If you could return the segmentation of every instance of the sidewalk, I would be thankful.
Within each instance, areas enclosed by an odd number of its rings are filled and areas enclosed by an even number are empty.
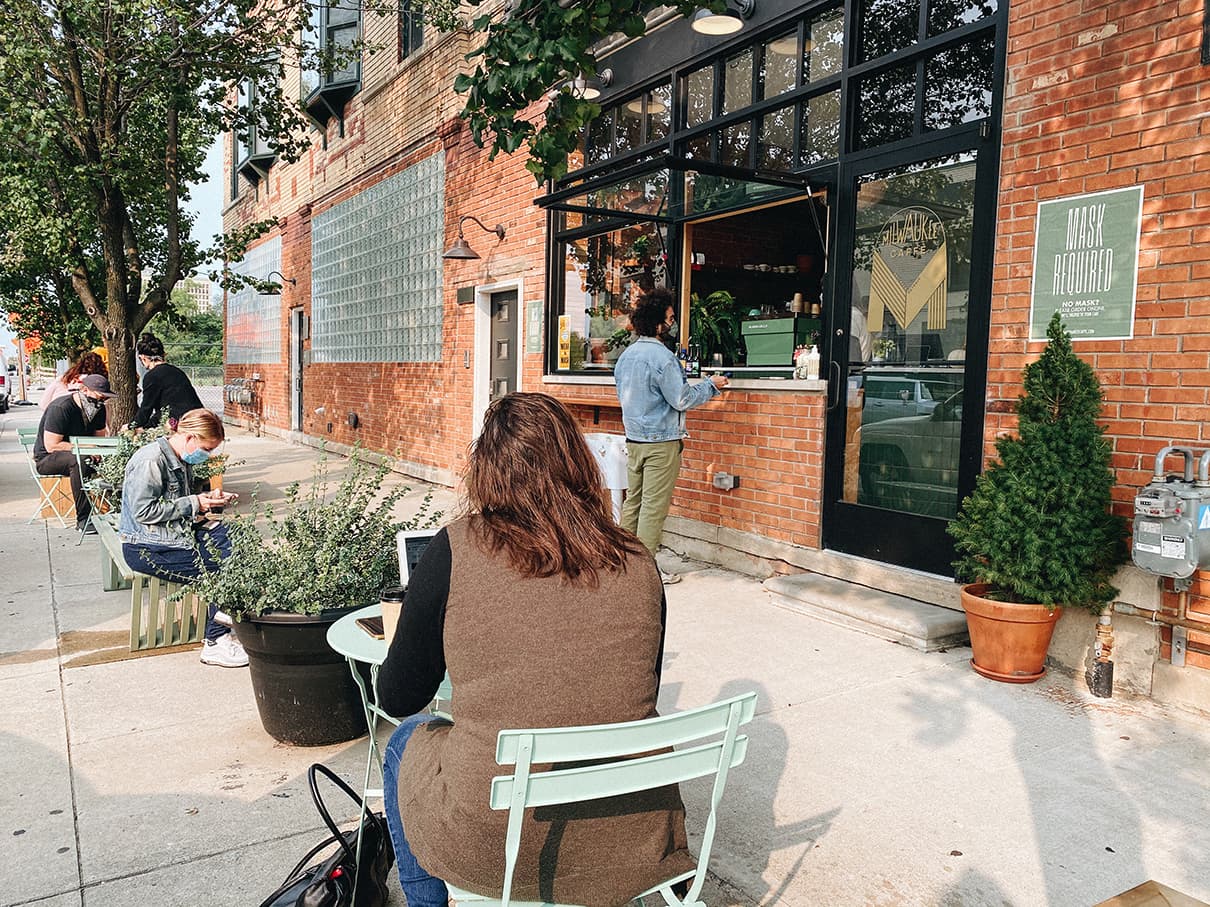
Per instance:
[[[924,654],[774,607],[758,582],[730,573],[683,563],[684,582],[670,588],[662,712],[753,689],[760,697],[748,760],[729,780],[713,867],[721,883],[704,898],[708,905],[1091,905],[1151,878],[1210,902],[1210,721],[1132,701],[1087,699],[1060,676],[1023,687],[987,682],[968,669],[969,649]],[[98,541],[48,523],[25,524],[37,500],[14,429],[36,423],[37,409],[23,406],[0,418],[0,579],[5,621],[0,653],[0,829],[5,867],[0,906],[257,905],[304,852],[324,835],[306,789],[305,768],[321,760],[348,779],[360,779],[366,742],[306,750],[278,745],[261,730],[246,671],[202,666],[195,651],[128,658],[128,593],[100,590]],[[307,474],[318,452],[233,429],[228,452],[247,463],[230,472],[224,485],[246,499],[258,481],[265,499]],[[705,789],[687,785],[691,840],[699,836]],[[449,511],[453,495],[439,488],[436,508]]]

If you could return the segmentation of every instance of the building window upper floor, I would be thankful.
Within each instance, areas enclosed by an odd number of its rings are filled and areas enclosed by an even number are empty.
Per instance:
[[[303,43],[312,43],[319,49],[300,69],[300,95],[309,115],[321,125],[325,125],[332,119],[342,119],[345,105],[360,87],[361,63],[358,43],[363,22],[359,0],[322,0],[310,6],[310,17]]]

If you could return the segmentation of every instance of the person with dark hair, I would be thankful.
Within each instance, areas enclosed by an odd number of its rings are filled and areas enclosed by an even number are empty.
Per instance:
[[[162,342],[152,333],[143,333],[136,345],[136,351],[139,361],[147,370],[142,380],[142,393],[139,407],[131,424],[134,428],[144,428],[158,426],[166,410],[170,427],[187,412],[204,406],[186,374],[179,368],[166,362]]]
[[[99,354],[90,351],[85,353],[60,377],[51,382],[44,391],[38,405],[41,410],[45,411],[54,400],[79,390],[79,379],[82,375],[95,374],[108,377],[106,363]]]
[[[655,562],[636,537],[612,522],[600,490],[599,470],[573,416],[556,399],[539,393],[511,393],[492,402],[471,452],[464,484],[468,513],[435,536],[411,575],[400,620],[379,675],[378,704],[391,715],[408,716],[391,737],[384,756],[384,801],[403,889],[409,907],[447,907],[446,881],[497,898],[502,892],[502,846],[508,816],[488,806],[497,734],[503,728],[580,725],[638,720],[655,716],[666,618],[662,588]],[[515,899],[592,906],[624,903],[652,885],[689,869],[682,802],[676,786],[616,798],[586,810],[582,805],[551,807],[526,815],[513,891]],[[448,667],[453,690],[453,722],[418,712],[431,701]],[[606,665],[608,670],[584,670],[590,664]]]
[[[662,288],[647,294],[637,305],[630,319],[638,339],[626,349],[615,365],[614,376],[627,440],[628,460],[628,491],[622,510],[622,526],[637,534],[653,555],[658,549],[681,463],[685,430],[685,412],[716,397],[729,383],[724,375],[716,375],[695,385],[690,385],[675,354],[665,346],[661,339],[676,318],[671,294]],[[663,581],[668,584],[680,581],[678,574],[662,573]]]
[[[105,402],[114,396],[106,376],[98,374],[87,374],[78,377],[76,391],[52,401],[41,417],[33,452],[36,471],[45,476],[69,476],[74,501],[78,530],[93,535],[97,531],[90,521],[91,506],[83,487],[83,481],[88,476],[81,474],[80,463],[75,454],[72,443],[72,438],[107,435]]]

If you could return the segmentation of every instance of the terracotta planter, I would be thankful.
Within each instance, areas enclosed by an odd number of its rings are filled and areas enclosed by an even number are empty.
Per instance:
[[[1061,608],[1050,609],[1043,605],[1006,602],[982,597],[989,589],[989,584],[968,584],[961,589],[961,600],[966,616],[973,656],[970,663],[976,672],[991,679],[1011,683],[1031,683],[1045,675],[1045,658]]]

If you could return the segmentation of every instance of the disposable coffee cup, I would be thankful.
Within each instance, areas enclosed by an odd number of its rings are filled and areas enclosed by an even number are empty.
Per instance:
[[[406,587],[392,587],[381,590],[380,601],[384,632],[384,640],[389,646],[394,636],[397,627],[406,593]]]

